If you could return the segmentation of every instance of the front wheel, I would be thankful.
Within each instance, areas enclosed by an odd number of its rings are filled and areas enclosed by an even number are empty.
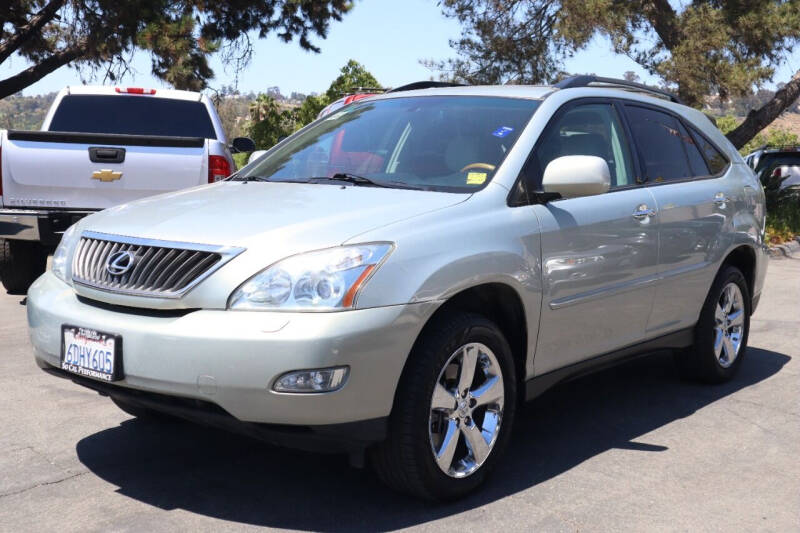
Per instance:
[[[460,313],[438,320],[428,326],[414,347],[401,380],[391,419],[388,438],[372,452],[373,465],[381,479],[395,489],[431,500],[445,500],[460,497],[474,489],[486,479],[506,446],[514,417],[517,397],[514,361],[508,344],[501,332],[493,323],[478,315]]]
[[[729,265],[721,270],[714,282],[705,302],[695,329],[695,341],[693,346],[678,353],[676,358],[683,375],[689,378],[712,383],[720,383],[730,380],[736,373],[746,352],[750,321],[751,301],[747,283],[740,270]]]

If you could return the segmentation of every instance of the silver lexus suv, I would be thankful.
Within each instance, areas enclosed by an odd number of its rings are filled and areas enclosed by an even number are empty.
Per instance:
[[[66,232],[48,270],[29,290],[27,309],[36,362],[43,370],[101,393],[133,416],[179,417],[239,431],[282,445],[349,455],[356,466],[367,461],[389,486],[430,499],[454,499],[478,487],[496,466],[509,440],[518,405],[558,383],[592,369],[656,350],[673,349],[680,369],[688,377],[714,383],[731,379],[745,356],[750,317],[759,300],[766,269],[764,192],[751,169],[707,117],[667,94],[619,81],[583,76],[553,86],[433,87],[390,92],[350,104],[298,131],[226,181],[121,205],[85,218]]]

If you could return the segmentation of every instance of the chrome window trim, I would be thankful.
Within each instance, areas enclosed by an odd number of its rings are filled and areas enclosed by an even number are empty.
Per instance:
[[[241,247],[184,242],[132,237],[121,235],[90,231],[82,231],[80,238],[86,238],[125,244],[214,253],[219,254],[221,259],[206,271],[179,291],[154,291],[119,289],[114,289],[82,278],[78,278],[71,274],[71,279],[75,284],[112,294],[119,294],[149,298],[180,299],[224,265],[243,252],[245,248]]]

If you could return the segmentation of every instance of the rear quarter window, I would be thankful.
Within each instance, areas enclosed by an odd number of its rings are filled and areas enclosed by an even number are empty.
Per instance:
[[[208,110],[202,102],[144,96],[118,95],[67,95],[61,101],[54,114],[48,131],[79,132],[84,133],[195,137],[213,139],[217,138]]]
[[[710,174],[715,175],[720,173],[725,170],[729,162],[727,158],[713,145],[706,138],[693,128],[690,128],[693,136],[697,145],[704,154],[708,165]]]

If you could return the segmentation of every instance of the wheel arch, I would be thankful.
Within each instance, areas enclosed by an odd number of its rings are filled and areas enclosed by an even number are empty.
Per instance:
[[[413,351],[417,343],[432,326],[444,315],[455,312],[466,312],[478,314],[493,322],[500,329],[510,346],[515,363],[519,391],[523,393],[528,353],[528,335],[527,316],[521,295],[511,285],[501,282],[488,282],[463,289],[449,297],[434,311],[420,331],[414,344]]]
[[[756,278],[756,254],[752,247],[747,245],[740,245],[729,252],[721,264],[719,271],[721,272],[724,267],[729,266],[733,266],[739,269],[744,276],[747,283],[749,295],[752,300],[754,294]],[[752,304],[751,306],[751,315],[752,313]]]

